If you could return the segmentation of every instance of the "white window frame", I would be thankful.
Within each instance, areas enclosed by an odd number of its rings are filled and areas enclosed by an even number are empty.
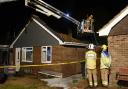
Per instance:
[[[22,50],[22,62],[33,62],[33,47],[23,47]],[[26,58],[27,54],[26,56],[26,52],[29,52],[27,51],[32,51],[32,57],[31,61],[28,61]],[[32,50],[27,50],[27,48],[32,48]]]
[[[42,46],[41,49],[41,63],[51,63],[52,61],[52,46]],[[47,55],[48,51],[48,47],[50,47],[50,61],[48,61],[48,56]],[[44,53],[45,51],[45,55]],[[43,57],[43,55],[44,55],[44,56]]]

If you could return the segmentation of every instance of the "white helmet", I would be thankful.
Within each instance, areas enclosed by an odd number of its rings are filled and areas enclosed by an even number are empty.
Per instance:
[[[88,49],[94,49],[94,44],[91,43],[91,45],[90,43]]]

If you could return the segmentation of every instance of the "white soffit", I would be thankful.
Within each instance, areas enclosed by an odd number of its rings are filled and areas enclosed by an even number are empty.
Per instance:
[[[115,25],[128,14],[128,6],[125,7],[127,8],[125,8],[111,20],[104,26],[98,31],[100,37],[101,36],[108,36],[109,33],[113,26]]]

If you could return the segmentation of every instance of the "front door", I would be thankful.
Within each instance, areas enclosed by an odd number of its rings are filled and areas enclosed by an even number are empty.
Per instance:
[[[16,71],[17,73],[20,69],[20,59],[21,55],[20,57],[21,48],[16,48],[15,51],[15,61]]]

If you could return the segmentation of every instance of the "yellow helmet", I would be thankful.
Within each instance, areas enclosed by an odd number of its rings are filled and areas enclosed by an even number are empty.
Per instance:
[[[107,49],[107,45],[103,44],[101,48],[106,49]]]

